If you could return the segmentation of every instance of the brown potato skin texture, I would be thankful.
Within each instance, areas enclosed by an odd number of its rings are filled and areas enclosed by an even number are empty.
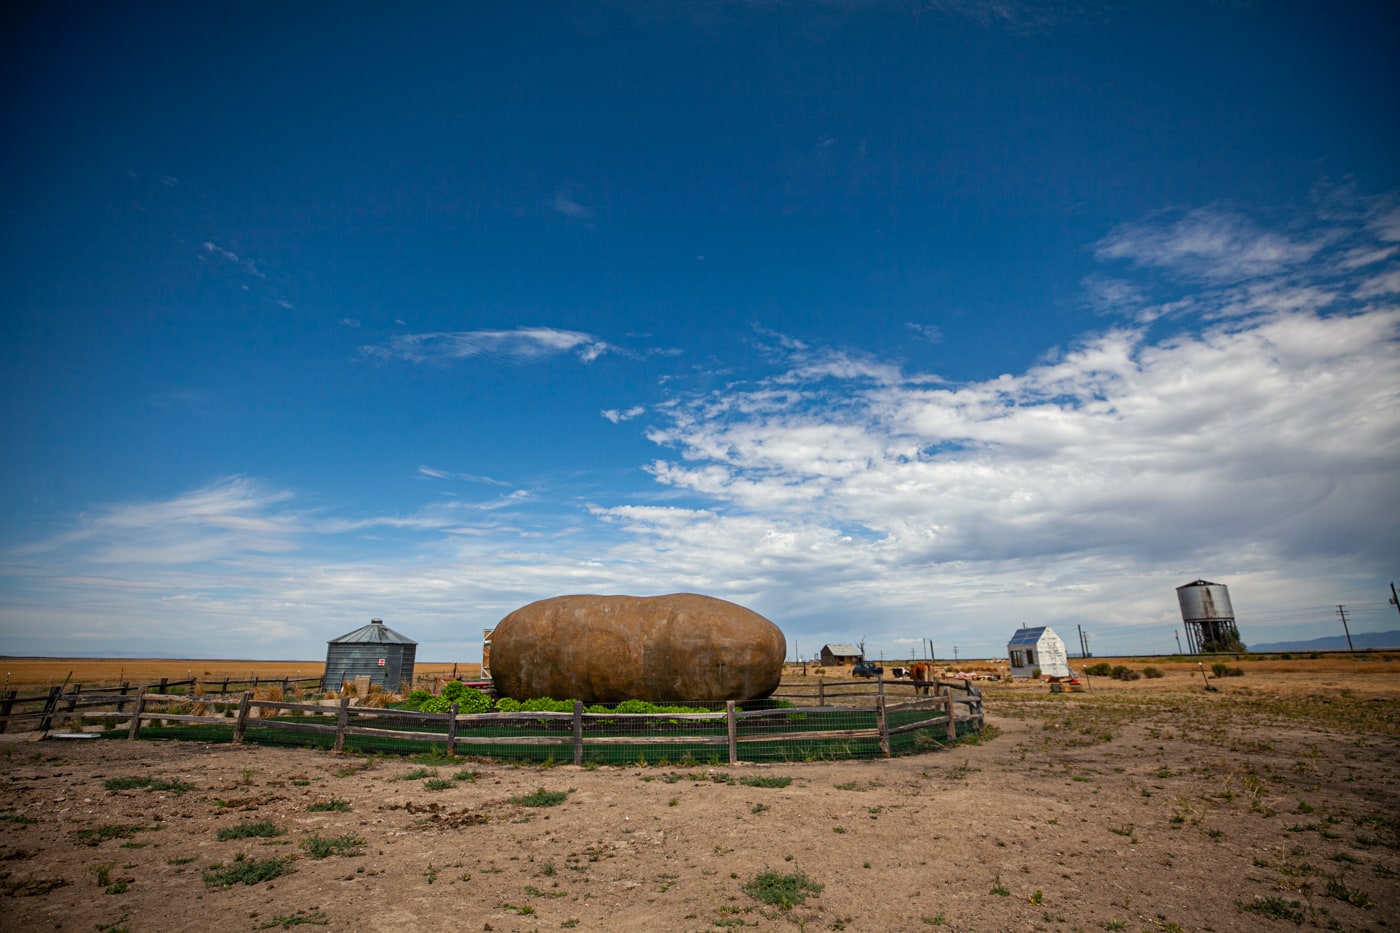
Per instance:
[[[657,702],[749,700],[767,697],[779,686],[786,649],[785,638],[775,624],[747,608],[717,598],[689,593],[650,597],[577,595],[559,596],[531,603],[505,616],[492,633],[491,668],[497,695],[523,700],[532,698],[577,699],[589,704],[636,699]]]

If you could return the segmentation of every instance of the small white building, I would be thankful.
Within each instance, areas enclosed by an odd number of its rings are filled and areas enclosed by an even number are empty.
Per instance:
[[[1041,676],[1067,678],[1071,676],[1064,642],[1048,627],[1037,627],[1024,627],[1018,630],[1007,645],[1010,661],[1010,677],[1015,678],[1032,678],[1038,668]]]

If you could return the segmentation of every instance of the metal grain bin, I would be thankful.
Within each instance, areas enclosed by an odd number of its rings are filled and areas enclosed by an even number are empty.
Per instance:
[[[368,624],[329,642],[323,686],[328,690],[341,690],[346,681],[352,682],[358,677],[368,676],[372,684],[394,693],[404,684],[411,685],[413,681],[417,642],[385,626],[382,620],[374,619]]]
[[[1199,579],[1176,589],[1185,630],[1193,653],[1199,653],[1209,650],[1219,650],[1219,646],[1238,642],[1238,632],[1228,589],[1225,585]]]

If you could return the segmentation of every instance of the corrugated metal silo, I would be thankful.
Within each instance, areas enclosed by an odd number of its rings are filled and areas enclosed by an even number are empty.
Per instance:
[[[417,642],[385,626],[382,620],[375,619],[369,624],[328,642],[326,669],[323,685],[327,690],[339,690],[346,681],[353,681],[357,677],[369,676],[371,684],[376,684],[388,691],[396,691],[405,683],[411,685],[413,681]]]
[[[1224,585],[1199,579],[1176,589],[1189,644],[1193,653],[1217,650],[1230,650],[1227,646],[1238,645],[1239,638],[1228,588]]]

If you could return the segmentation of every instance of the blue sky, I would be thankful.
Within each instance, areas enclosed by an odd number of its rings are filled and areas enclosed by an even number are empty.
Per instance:
[[[1099,654],[1174,650],[1175,587],[1200,577],[1228,584],[1246,643],[1336,635],[1343,603],[1354,632],[1400,627],[1387,587],[1400,575],[1400,122],[1395,121],[1397,11],[1390,4],[849,2],[614,3],[514,5],[22,4],[3,13],[3,275],[0,279],[0,653],[321,658],[326,641],[377,616],[419,641],[424,659],[475,661],[482,630],[522,603],[558,594],[702,592],[744,603],[780,624],[793,651],[862,639],[871,655],[997,656],[1016,626],[1049,623],[1070,641],[1081,624]]]

